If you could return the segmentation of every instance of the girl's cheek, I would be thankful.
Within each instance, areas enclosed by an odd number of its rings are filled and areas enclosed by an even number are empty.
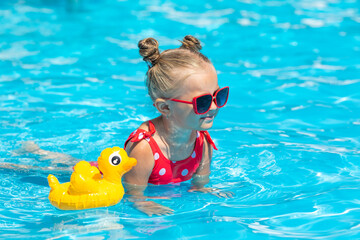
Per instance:
[[[191,109],[186,105],[184,105],[184,106],[173,109],[175,110],[177,114],[175,115],[179,115],[177,116],[181,118],[185,118],[190,115],[191,115],[191,110],[193,109]]]
[[[187,114],[188,116],[186,109],[179,107],[175,107],[174,109],[173,107],[173,111],[172,116],[176,119],[174,120],[179,121],[183,122],[186,118]]]
[[[193,110],[188,108],[182,108],[177,110],[175,115],[174,116],[175,118],[178,123],[186,128],[188,128],[191,126],[192,126],[196,125],[199,120],[197,114],[195,114]]]
[[[191,126],[197,126],[199,122],[200,118],[200,115],[198,115],[193,112],[192,111],[189,115],[188,113],[187,120],[188,124]]]

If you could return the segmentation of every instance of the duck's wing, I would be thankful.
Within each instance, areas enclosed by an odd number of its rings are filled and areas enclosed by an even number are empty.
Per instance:
[[[89,162],[83,161],[78,162],[74,168],[74,170],[75,170],[71,176],[69,191],[69,194],[83,194],[87,193],[98,192],[98,185],[99,187],[98,181],[101,180],[101,174],[98,168],[91,166]]]

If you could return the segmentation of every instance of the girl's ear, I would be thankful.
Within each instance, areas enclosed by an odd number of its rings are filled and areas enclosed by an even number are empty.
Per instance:
[[[154,103],[154,105],[157,109],[162,115],[167,116],[170,114],[170,107],[167,101],[168,100],[166,100],[162,98],[157,98]]]

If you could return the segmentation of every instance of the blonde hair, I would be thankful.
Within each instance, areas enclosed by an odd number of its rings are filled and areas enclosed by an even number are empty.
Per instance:
[[[199,40],[191,35],[186,35],[181,43],[183,44],[179,48],[175,49],[166,50],[160,53],[158,41],[153,38],[147,38],[139,41],[138,45],[140,54],[145,62],[147,62],[149,67],[146,77],[146,85],[148,89],[148,92],[153,101],[157,98],[170,98],[180,84],[192,73],[186,70],[195,71],[204,66],[205,63],[211,63],[209,59],[201,53],[199,52],[202,48]]]

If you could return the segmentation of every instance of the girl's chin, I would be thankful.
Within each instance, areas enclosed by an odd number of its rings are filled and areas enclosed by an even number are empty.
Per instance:
[[[200,124],[199,126],[200,130],[207,130],[211,128],[213,124],[213,119],[210,120],[206,119],[202,119],[200,120]]]

